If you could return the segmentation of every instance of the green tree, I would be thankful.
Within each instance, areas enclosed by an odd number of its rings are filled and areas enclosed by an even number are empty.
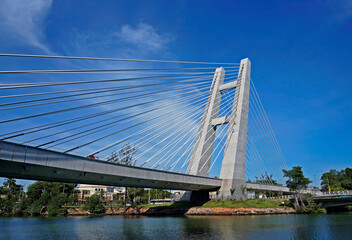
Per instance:
[[[298,209],[302,207],[305,207],[304,200],[303,202],[302,190],[307,188],[309,183],[311,183],[312,182],[308,178],[304,176],[301,166],[296,166],[289,170],[283,170],[284,176],[285,177],[289,179],[286,182],[287,187],[292,191],[294,192],[295,200],[295,201],[294,205],[296,209]]]
[[[0,212],[2,212],[6,214],[12,214],[14,207],[15,209],[16,203],[16,197],[12,195],[9,194],[5,199],[0,199]]]
[[[68,203],[73,205],[74,204],[78,203],[79,202],[78,198],[78,194],[73,194],[69,195],[68,199]]]
[[[52,182],[39,181],[30,185],[27,190],[27,197],[25,200],[24,205],[26,205],[25,212],[31,215],[38,215],[42,214],[46,209],[50,215],[65,215],[66,209],[65,207],[61,207],[67,202],[67,197],[74,191],[72,191],[76,184]]]
[[[117,153],[116,151],[112,152],[107,160],[109,162],[113,162],[126,165],[134,165],[135,163],[133,157],[137,150],[137,148],[129,143],[126,143]],[[124,202],[124,212],[126,212],[126,203],[128,196],[128,191],[127,187],[125,187]]]
[[[47,191],[45,191],[41,193],[41,195],[36,199],[31,199],[27,198],[26,200],[28,205],[26,209],[25,210],[26,213],[32,215],[40,215],[45,212],[51,198],[51,196],[49,192]]]
[[[96,193],[91,196],[86,198],[86,206],[85,206],[87,210],[91,213],[95,213],[99,214],[101,213],[105,213],[105,211],[106,211],[102,201],[101,200],[101,195],[98,193]]]
[[[16,180],[13,178],[7,178],[3,183],[4,187],[10,190],[16,185]]]
[[[3,189],[4,193],[14,195],[18,197],[18,196],[22,195],[23,191],[23,186],[21,185],[16,184],[16,180],[13,178],[6,178],[8,179],[4,181],[3,185],[4,185]]]
[[[324,192],[329,190],[329,188],[333,191],[352,190],[352,170],[351,168],[347,168],[338,172],[336,169],[332,169],[328,172],[323,173],[321,177],[321,188]]]
[[[48,210],[48,214],[54,216],[63,216],[67,214],[67,208],[65,205],[65,204],[67,201],[67,195],[64,193],[60,193],[50,199],[47,209]]]
[[[343,178],[343,176],[341,176],[341,173],[335,169],[331,169],[330,171],[322,174],[321,179],[322,190],[325,191],[329,191],[330,188],[333,191],[337,191],[344,190],[343,186],[342,188],[341,185],[341,181]]]
[[[352,190],[352,169],[350,168],[346,168],[346,169],[341,171],[342,178],[341,181],[341,187],[348,190]]]

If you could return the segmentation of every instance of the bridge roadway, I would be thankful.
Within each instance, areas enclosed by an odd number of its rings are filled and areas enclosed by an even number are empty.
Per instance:
[[[0,177],[5,177],[38,180],[79,183],[103,185],[151,188],[184,190],[201,191],[199,190],[216,191],[221,187],[222,180],[220,179],[184,174],[133,166],[124,165],[63,153],[5,141],[0,141]],[[268,191],[277,191],[288,192],[286,187],[247,183],[247,188]]]

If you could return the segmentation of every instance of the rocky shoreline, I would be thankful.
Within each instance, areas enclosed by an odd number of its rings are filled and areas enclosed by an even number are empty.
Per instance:
[[[293,214],[297,212],[291,208],[224,208],[220,207],[210,208],[195,208],[197,207],[189,208],[143,208],[131,207],[126,210],[126,215],[182,215],[259,215],[282,214]],[[94,215],[85,210],[78,208],[69,208],[68,211],[68,216],[83,216]],[[107,208],[107,209],[104,215],[124,215],[124,211],[123,208]]]

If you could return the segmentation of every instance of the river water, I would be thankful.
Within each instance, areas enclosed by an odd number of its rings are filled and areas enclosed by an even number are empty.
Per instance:
[[[186,216],[164,217],[129,217],[115,216],[93,217],[49,217],[45,218],[41,217],[0,217],[0,239],[118,239],[168,239],[166,240],[181,239],[352,239],[352,213],[339,213],[337,214],[315,215],[286,215],[252,216]]]

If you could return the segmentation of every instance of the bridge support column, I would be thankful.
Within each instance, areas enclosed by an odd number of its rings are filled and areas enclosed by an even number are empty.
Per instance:
[[[210,167],[213,148],[215,137],[216,126],[212,126],[212,120],[218,117],[219,113],[221,98],[220,86],[224,83],[225,69],[222,67],[216,69],[213,80],[210,90],[207,102],[201,123],[189,163],[187,170],[188,174],[200,176],[208,176],[208,172]]]
[[[221,67],[216,69],[205,108],[201,124],[198,130],[198,134],[192,152],[188,167],[186,173],[199,176],[209,176],[208,172],[210,167],[215,137],[216,126],[213,126],[212,122],[214,118],[217,118],[219,114],[221,98],[221,93],[220,88],[223,84],[224,81],[225,71],[223,67]],[[209,200],[209,192],[186,191],[182,194],[181,201],[204,201]]]
[[[246,182],[245,177],[246,150],[247,138],[248,115],[249,109],[250,78],[251,63],[248,58],[241,60],[233,106],[230,118],[226,144],[224,154],[220,175],[220,179],[223,180],[219,195],[225,199],[230,198],[240,199],[245,191]]]

